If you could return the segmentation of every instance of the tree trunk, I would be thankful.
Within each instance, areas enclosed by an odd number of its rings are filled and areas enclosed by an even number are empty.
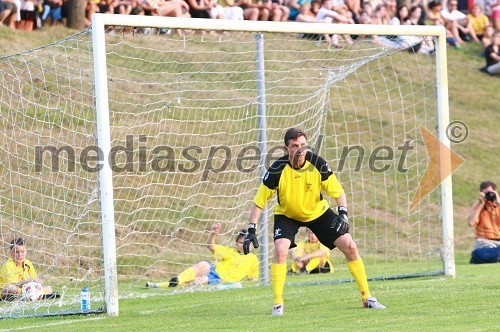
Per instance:
[[[82,30],[86,28],[85,19],[86,0],[69,0],[68,7],[68,19],[67,24],[68,28],[79,30]]]

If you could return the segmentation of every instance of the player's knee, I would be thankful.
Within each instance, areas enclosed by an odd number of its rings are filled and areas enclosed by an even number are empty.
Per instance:
[[[275,243],[275,247],[274,258],[275,263],[285,263],[288,256],[288,250],[284,245],[277,243]]]
[[[2,295],[18,294],[17,293],[19,292],[19,288],[15,285],[9,284],[11,285],[6,285],[1,291]]]
[[[275,263],[281,264],[282,263],[286,263],[287,255],[286,251],[285,253],[275,251],[274,259]]]
[[[208,273],[210,270],[210,263],[206,261],[200,261],[193,266],[193,267],[198,275],[200,275]]]
[[[350,241],[346,247],[345,246],[344,254],[348,260],[356,260],[359,256],[357,246],[355,242],[354,241]]]

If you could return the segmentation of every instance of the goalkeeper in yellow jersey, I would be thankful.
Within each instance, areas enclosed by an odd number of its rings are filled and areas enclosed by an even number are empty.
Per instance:
[[[323,270],[333,273],[333,266],[330,260],[330,250],[320,242],[315,234],[307,227],[306,232],[308,239],[298,242],[296,247],[291,250],[292,261],[291,268],[289,272],[294,273],[318,273]]]
[[[258,257],[254,254],[244,255],[242,245],[246,234],[246,230],[240,231],[236,238],[236,249],[229,247],[216,244],[215,240],[220,228],[220,224],[216,223],[212,226],[208,240],[208,247],[215,259],[215,262],[201,261],[186,269],[177,276],[172,278],[167,282],[159,283],[147,282],[145,287],[154,288],[159,288],[174,287],[178,285],[186,285],[191,283],[216,285],[222,283],[231,283],[238,282],[246,278],[250,280],[257,280],[259,276],[259,262]]]
[[[286,275],[286,261],[289,249],[295,247],[294,238],[300,227],[308,227],[318,238],[320,242],[330,249],[337,247],[346,257],[348,269],[355,280],[362,296],[363,308],[386,309],[370,293],[365,270],[363,262],[358,252],[356,244],[349,233],[349,227],[347,205],[347,200],[344,190],[326,161],[317,155],[307,150],[307,135],[301,130],[294,127],[286,131],[284,138],[284,148],[287,154],[274,162],[267,171],[255,196],[250,213],[248,231],[243,244],[244,254],[249,253],[251,243],[255,249],[259,246],[256,234],[256,228],[263,209],[269,199],[276,193],[277,197],[277,203],[274,212],[274,257],[271,266],[271,279],[274,296],[273,316],[283,316],[284,306],[283,294]],[[337,215],[332,211],[327,200],[323,198],[322,191],[335,199],[337,204]]]

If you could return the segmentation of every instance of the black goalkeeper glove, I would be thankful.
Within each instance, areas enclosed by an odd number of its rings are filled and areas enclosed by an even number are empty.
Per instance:
[[[345,207],[338,207],[338,215],[335,216],[332,222],[331,227],[333,229],[341,235],[345,235],[344,234],[349,232],[350,224],[349,226],[347,208]]]
[[[254,248],[258,248],[259,244],[255,233],[256,224],[251,223],[253,224],[249,224],[248,230],[243,243],[243,251],[246,256],[250,251],[250,243],[252,243]]]

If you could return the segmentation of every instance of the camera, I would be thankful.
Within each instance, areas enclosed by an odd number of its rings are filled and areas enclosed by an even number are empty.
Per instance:
[[[496,200],[496,196],[495,192],[489,191],[491,192],[486,192],[485,194],[485,198],[487,201],[491,201],[492,202]]]

